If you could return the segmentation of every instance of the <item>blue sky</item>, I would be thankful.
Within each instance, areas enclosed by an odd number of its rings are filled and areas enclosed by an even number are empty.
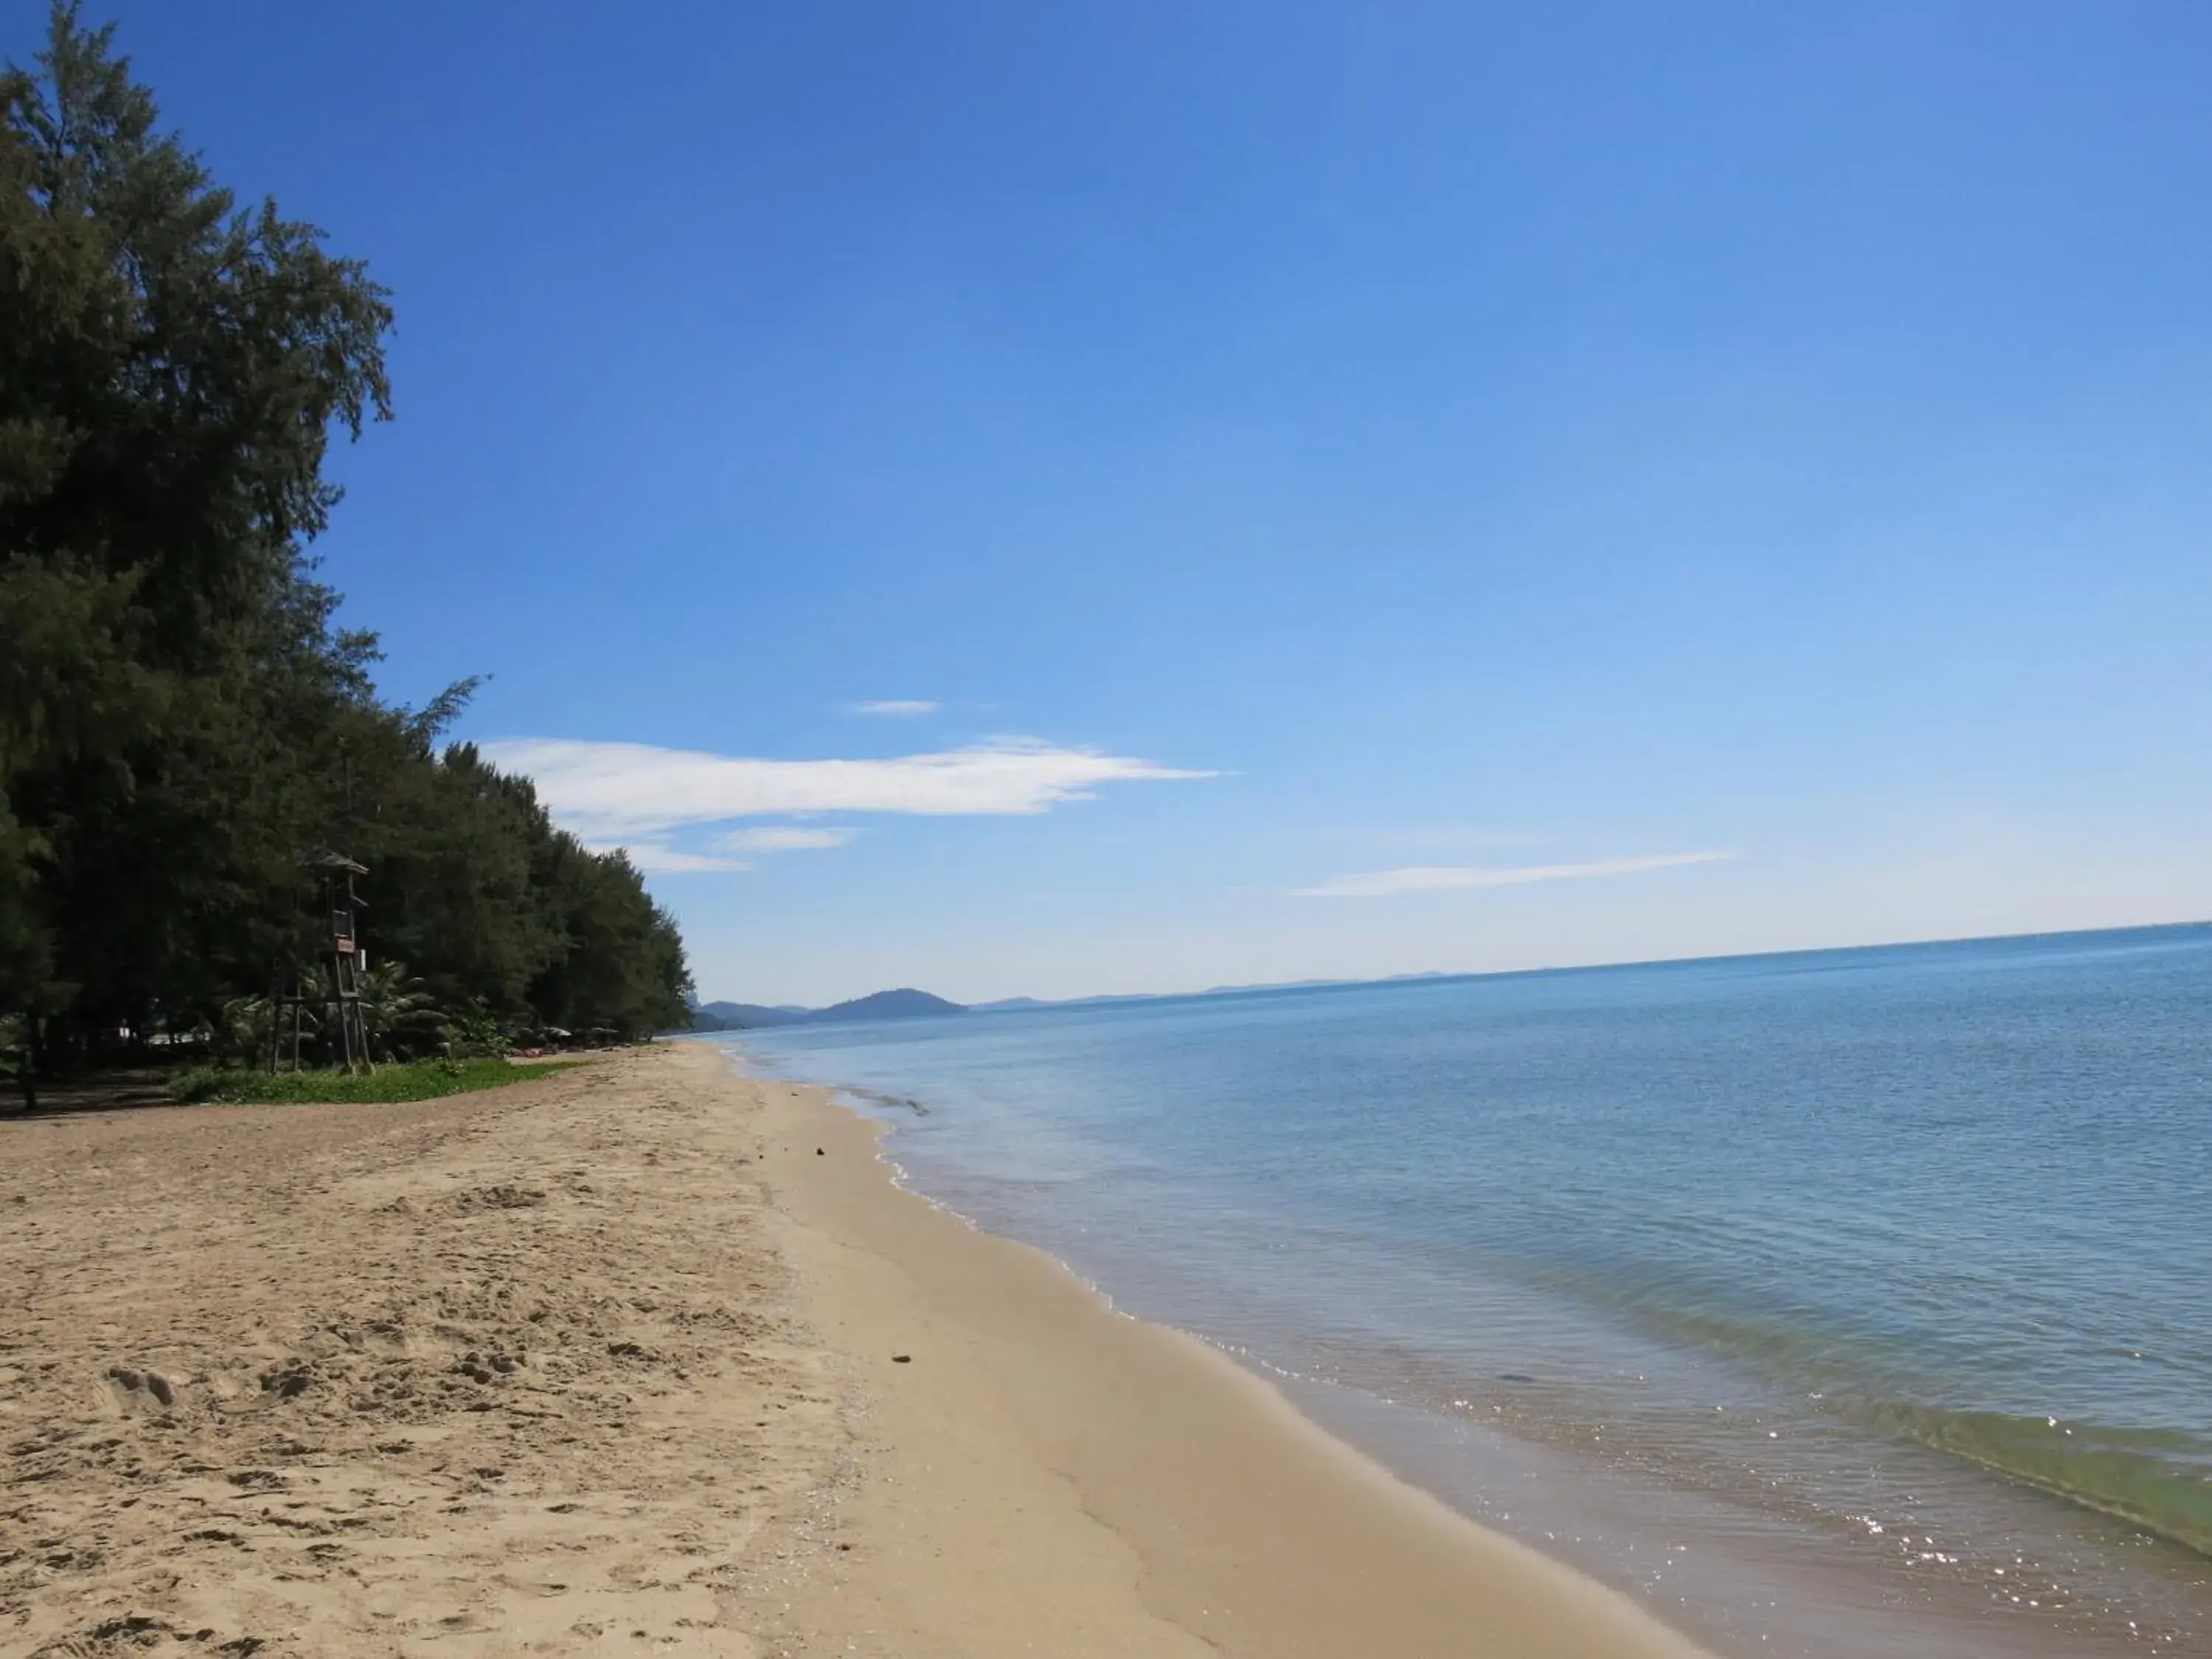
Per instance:
[[[965,999],[1562,963],[2212,916],[2212,9],[2194,0],[2067,3],[717,6],[114,3],[124,45],[222,179],[318,222],[395,290],[398,421],[337,458],[351,495],[321,549],[353,620],[383,631],[387,691],[416,702],[464,673],[492,675],[463,732],[532,772],[568,822],[639,849],[712,997],[816,1001],[908,982]],[[37,17],[11,7],[4,44],[24,56]]]

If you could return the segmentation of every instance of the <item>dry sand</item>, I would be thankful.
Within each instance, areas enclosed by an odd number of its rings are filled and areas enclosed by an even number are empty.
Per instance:
[[[1689,1659],[1698,1651],[1613,1594],[1455,1516],[1311,1428],[1267,1386],[1195,1340],[1117,1316],[1057,1265],[893,1188],[866,1124],[811,1091],[732,1079],[715,1049],[678,1043],[491,1093],[405,1106],[145,1109],[0,1124],[0,1655],[446,1655],[1176,1656]]]

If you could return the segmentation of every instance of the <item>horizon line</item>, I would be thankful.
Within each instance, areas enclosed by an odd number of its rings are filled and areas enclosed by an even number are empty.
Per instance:
[[[1546,964],[1529,968],[1454,970],[1419,970],[1364,977],[1323,978],[1217,986],[1189,990],[1106,992],[1059,998],[1038,998],[1018,994],[957,1005],[963,1011],[993,1012],[999,1004],[1027,1002],[1046,1009],[1108,1003],[1255,995],[1480,979],[1498,979],[1810,956],[1838,952],[1926,948],[1959,945],[2010,943],[2100,934],[2212,928],[2212,916],[2173,921],[2039,929],[1991,934],[1957,934],[1652,957],[1639,957]],[[711,1000],[774,1007],[797,1007],[796,1003],[768,1004],[729,996]],[[878,994],[881,992],[860,993],[822,1006],[833,1006]],[[697,1006],[710,1006],[709,1000],[702,997]]]

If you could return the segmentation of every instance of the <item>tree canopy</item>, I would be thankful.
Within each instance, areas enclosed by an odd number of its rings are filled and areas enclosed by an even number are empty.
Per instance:
[[[28,1020],[52,1052],[94,1054],[118,1034],[191,1030],[234,996],[267,991],[299,961],[312,888],[298,861],[312,848],[337,845],[368,866],[367,939],[405,962],[434,995],[510,1023],[640,1033],[682,1022],[688,978],[680,937],[624,856],[591,851],[552,825],[529,785],[439,739],[475,686],[463,681],[418,711],[386,703],[373,684],[376,636],[337,626],[337,594],[317,580],[309,549],[341,497],[323,471],[328,442],[392,416],[383,345],[394,313],[363,262],[327,252],[323,233],[264,202],[243,207],[170,132],[106,28],[84,27],[76,3],[58,3],[35,65],[0,74],[0,1017]]]

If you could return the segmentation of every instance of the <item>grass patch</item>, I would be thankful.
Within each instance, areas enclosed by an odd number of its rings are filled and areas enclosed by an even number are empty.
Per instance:
[[[496,1059],[453,1060],[435,1059],[379,1066],[372,1075],[350,1075],[336,1069],[270,1073],[248,1068],[198,1068],[181,1073],[170,1086],[174,1097],[185,1103],[399,1103],[497,1087],[541,1077],[579,1062],[566,1060],[514,1062]]]

